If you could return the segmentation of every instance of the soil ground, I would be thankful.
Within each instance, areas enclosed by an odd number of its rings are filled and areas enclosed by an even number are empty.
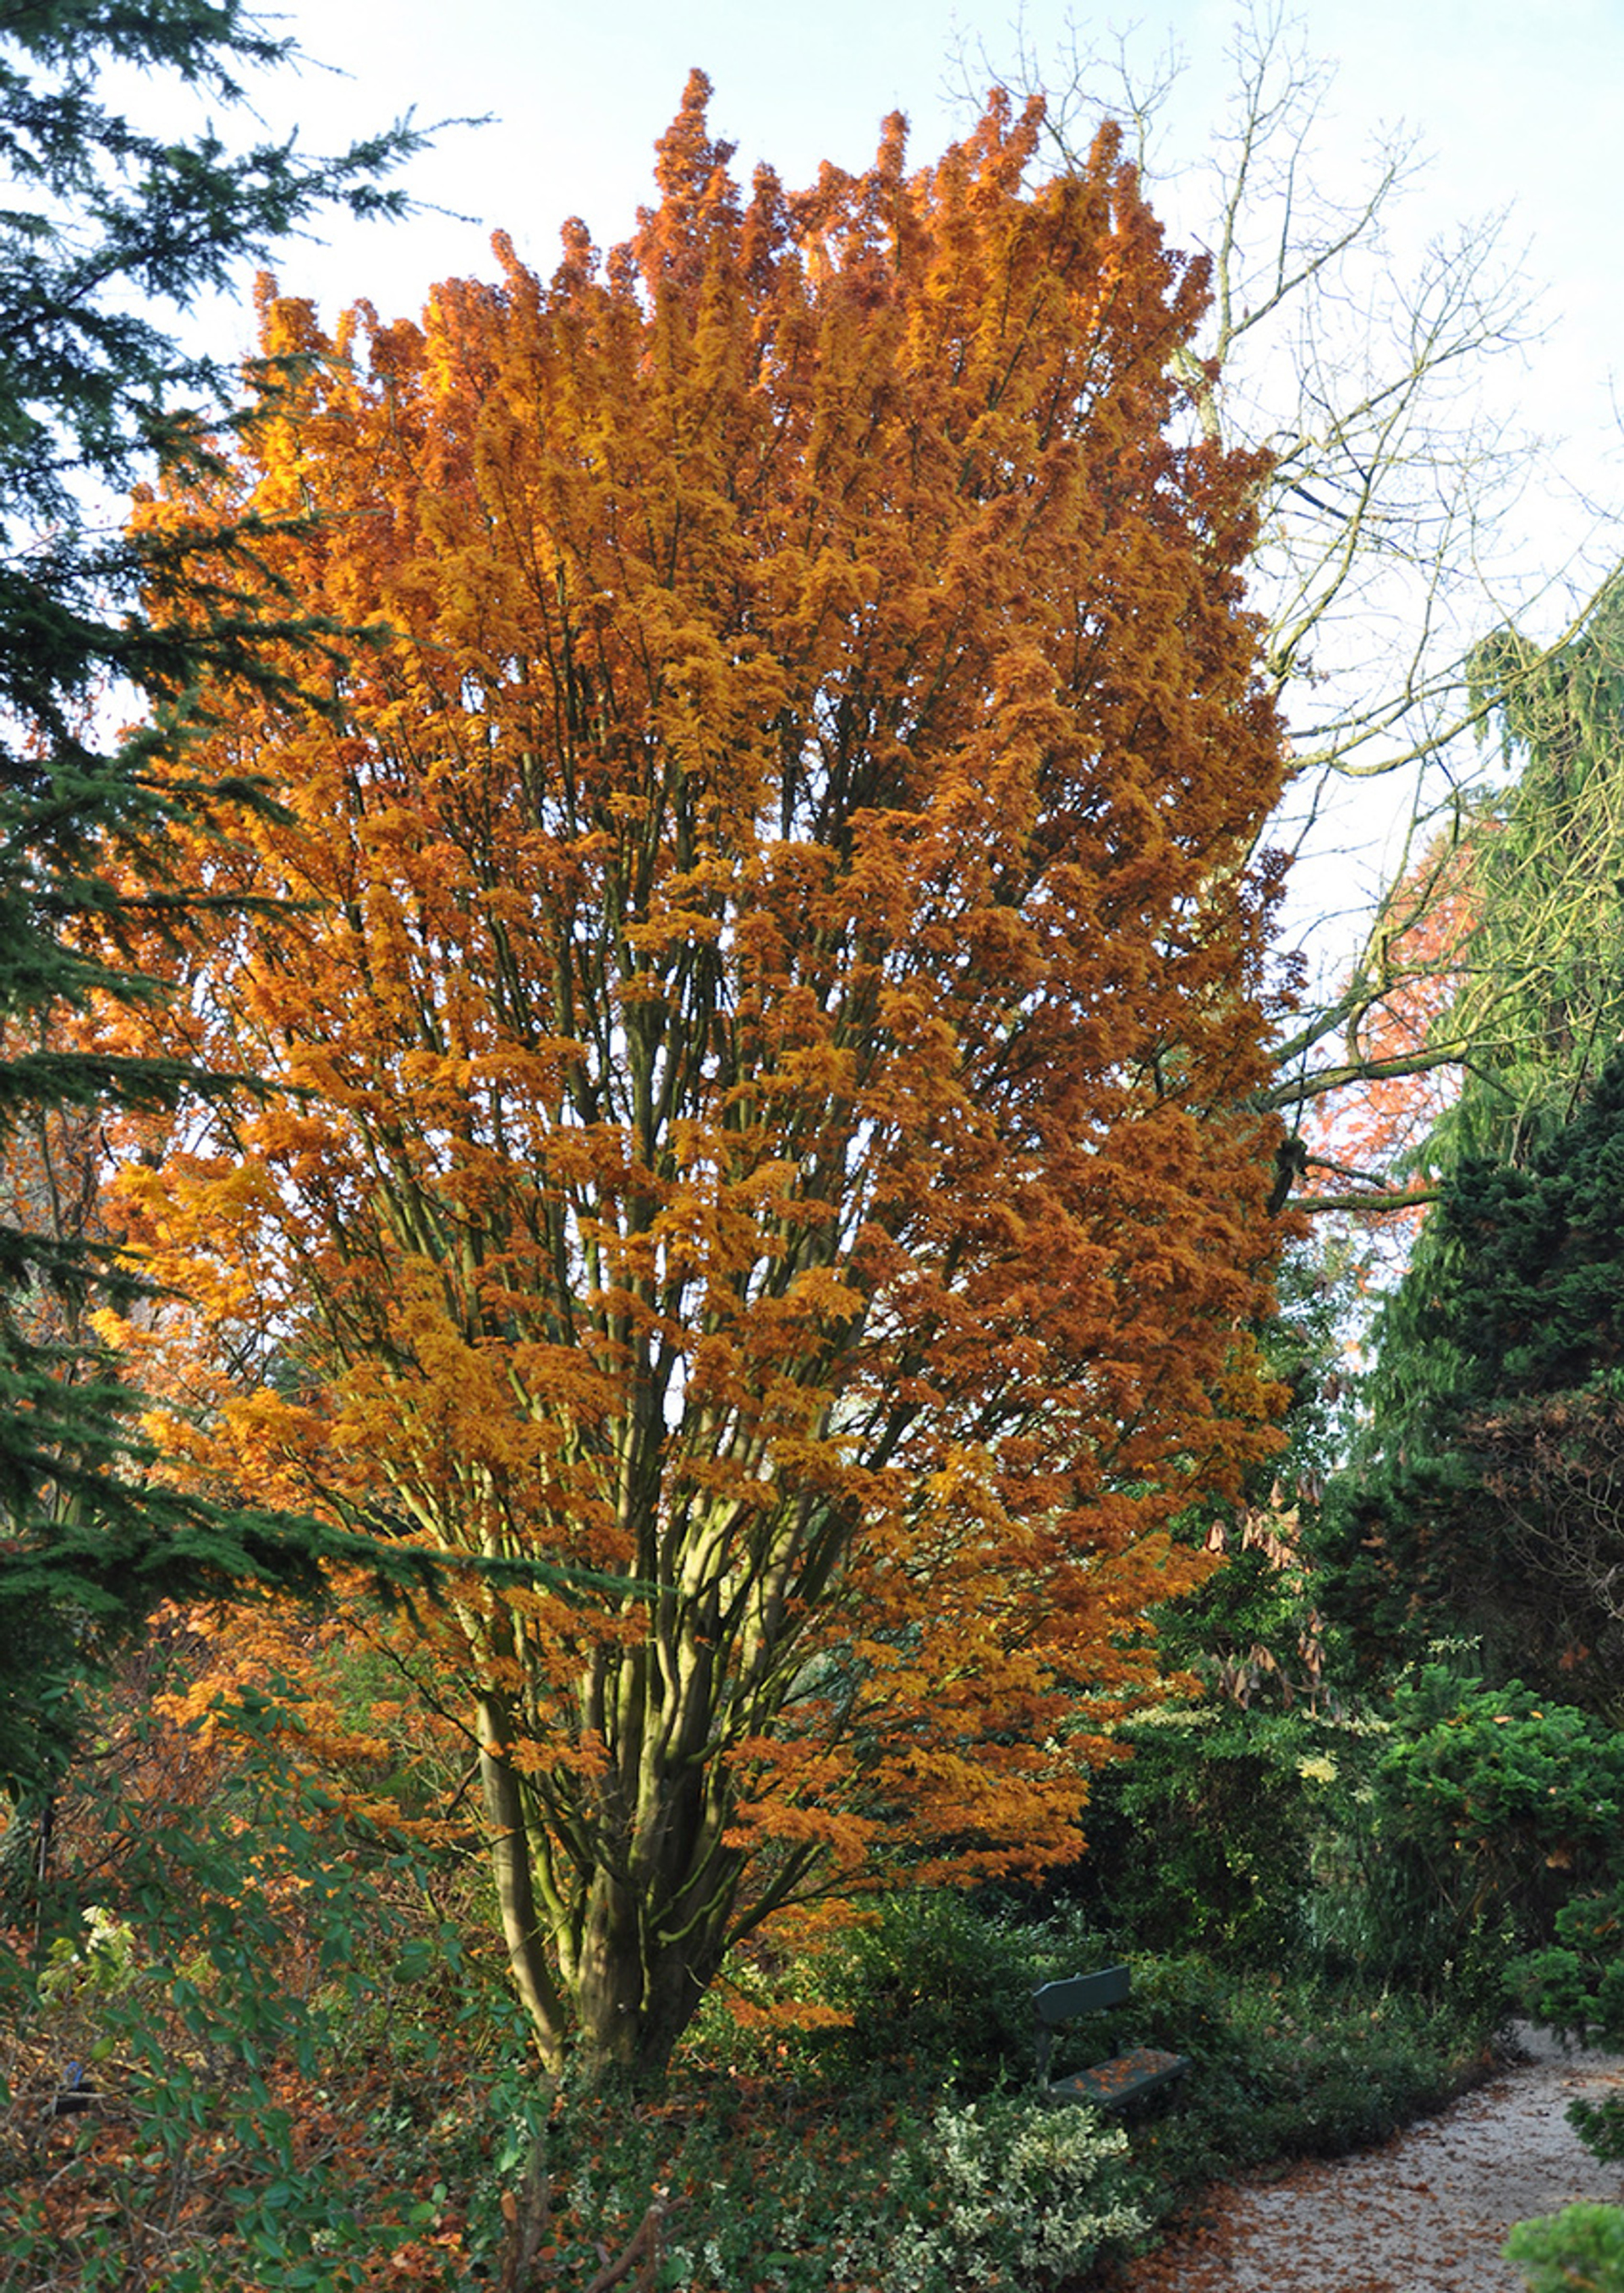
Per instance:
[[[1585,2149],[1564,2117],[1569,2102],[1581,2095],[1593,2102],[1624,2085],[1624,2056],[1563,2050],[1547,2035],[1518,2031],[1521,2061],[1436,2117],[1420,2121],[1378,2147],[1337,2161],[1301,2163],[1283,2174],[1210,2192],[1200,2211],[1200,2223],[1125,2273],[1122,2293],[1526,2293],[1525,2281],[1500,2251],[1513,2223],[1582,2200],[1624,2202],[1624,2167],[1601,2163]]]

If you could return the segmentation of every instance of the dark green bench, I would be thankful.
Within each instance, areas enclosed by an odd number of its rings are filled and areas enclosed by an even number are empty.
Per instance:
[[[1180,2079],[1190,2067],[1188,2057],[1151,2047],[1138,2047],[1052,2082],[1048,2078],[1055,2027],[1077,2016],[1123,2005],[1131,1994],[1131,1973],[1125,1964],[1097,1972],[1045,1984],[1034,1992],[1039,2083],[1049,2103],[1082,2103],[1106,2109],[1120,2107]]]

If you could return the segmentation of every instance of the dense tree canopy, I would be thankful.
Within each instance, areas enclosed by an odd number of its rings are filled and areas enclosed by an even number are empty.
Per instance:
[[[1447,1175],[1404,1280],[1377,1325],[1379,1359],[1369,1393],[1369,1431],[1345,1501],[1349,1572],[1335,1600],[1366,1653],[1387,1659],[1417,1653],[1431,1638],[1469,1635],[1493,1679],[1520,1675],[1570,1699],[1611,1700],[1624,1673],[1624,1520],[1615,1492],[1624,1446],[1624,1064],[1615,1057],[1571,1115],[1522,1166],[1492,1157],[1465,1157]]]
[[[165,841],[176,820],[201,821],[217,790],[186,748],[193,692],[206,662],[243,673],[263,661],[265,625],[297,616],[258,581],[251,532],[123,531],[121,492],[134,479],[199,461],[201,412],[223,419],[231,390],[209,365],[176,346],[182,316],[301,221],[335,199],[361,214],[399,207],[378,178],[419,142],[404,127],[325,160],[270,141],[229,149],[212,127],[145,126],[108,97],[110,84],[135,93],[137,70],[228,109],[241,94],[235,77],[289,55],[235,0],[61,0],[9,9],[0,25],[0,1778],[42,1777],[61,1757],[74,1695],[99,1635],[142,1616],[163,1592],[274,1562],[271,1545],[142,1485],[124,1395],[92,1342],[85,1315],[97,1298],[129,1297],[100,1222],[95,1177],[108,1110],[172,1105],[184,1078],[172,1057],[120,1053],[65,1027],[74,1014],[150,995],[136,944],[207,896],[166,878]],[[132,738],[111,729],[144,708],[150,721]]]
[[[1168,1520],[1268,1447],[1272,1393],[1246,1333],[1267,1297],[1271,1129],[1250,1109],[1267,1062],[1260,975],[1271,880],[1247,862],[1284,771],[1240,590],[1256,464],[1179,434],[1168,359],[1202,309],[1202,271],[1167,253],[1108,133],[1083,172],[1027,192],[1036,122],[995,107],[972,141],[912,175],[893,120],[873,171],[789,197],[765,170],[740,200],[695,77],[659,156],[660,202],[605,263],[573,223],[550,282],[499,251],[502,282],[440,287],[420,328],[358,313],[329,340],[305,305],[266,296],[264,352],[305,369],[201,515],[316,511],[275,560],[290,587],[374,636],[336,677],[325,711],[255,702],[207,745],[211,771],[270,776],[288,816],[242,816],[231,888],[278,903],[194,958],[168,1047],[291,1094],[203,1110],[189,1151],[135,1187],[157,1274],[197,1301],[172,1441],[198,1468],[455,1554],[584,1571],[572,1592],[467,1581],[431,1629],[437,1700],[459,1699],[479,1759],[512,1965],[549,2056],[576,2027],[600,2056],[661,2062],[732,1942],[780,1909],[892,1867],[958,1877],[1037,1869],[1074,1854],[1099,1725],[1153,1675],[1143,1612],[1206,1564],[1166,1537]],[[182,531],[199,498],[179,495],[151,515]]]

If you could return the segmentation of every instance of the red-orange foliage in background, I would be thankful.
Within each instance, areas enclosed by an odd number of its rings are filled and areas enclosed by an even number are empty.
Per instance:
[[[169,1438],[202,1469],[388,1538],[561,1572],[527,1583],[454,1574],[429,1631],[443,1690],[468,1712],[514,1971],[549,2057],[574,2028],[600,2057],[661,2062],[732,1943],[781,1908],[900,1867],[936,1879],[1037,1871],[1074,1856],[1100,1728],[1155,1679],[1143,1612],[1209,1565],[1167,1538],[1169,1519],[1269,1450],[1271,1396],[1246,1333],[1268,1295],[1271,1128],[1247,1108],[1266,1072],[1262,963],[1271,882],[1247,863],[1284,770],[1240,588],[1256,462],[1184,437],[1169,362],[1202,307],[1202,269],[1168,253],[1108,131],[1083,174],[1027,190],[1037,121],[995,105],[970,142],[911,175],[895,119],[872,171],[790,197],[765,170],[742,202],[695,77],[659,156],[660,203],[605,263],[573,223],[550,282],[499,247],[501,283],[442,286],[419,327],[356,313],[329,341],[304,304],[265,299],[266,417],[239,481],[247,505],[315,522],[267,548],[299,597],[372,636],[336,666],[325,710],[244,705],[208,765],[270,778],[288,815],[244,817],[234,852],[198,849],[215,884],[275,900],[199,959],[173,1021],[194,1055],[288,1091],[200,1114],[194,1149],[134,1188],[157,1274],[194,1301],[165,1332],[203,1413]]]
[[[1473,960],[1473,933],[1482,906],[1475,873],[1482,847],[1495,831],[1491,815],[1476,819],[1468,836],[1442,839],[1394,884],[1384,903],[1383,924],[1372,945],[1376,975],[1358,999],[1357,1015],[1347,1034],[1345,1081],[1305,1110],[1304,1130],[1314,1195],[1377,1209],[1410,1179],[1424,1197],[1427,1173],[1416,1166],[1429,1137],[1458,1093],[1460,1071],[1471,1048],[1449,1020]],[[1393,1214],[1409,1230],[1418,1227],[1423,1211],[1420,1201]]]

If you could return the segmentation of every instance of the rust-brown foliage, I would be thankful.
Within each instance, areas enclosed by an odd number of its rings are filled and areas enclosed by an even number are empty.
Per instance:
[[[287,366],[240,490],[258,510],[316,512],[280,570],[310,604],[373,634],[335,673],[326,710],[245,707],[210,765],[271,778],[288,816],[244,818],[234,853],[199,853],[217,883],[291,903],[200,954],[181,1010],[192,1052],[290,1092],[240,1106],[134,1191],[158,1273],[192,1298],[184,1374],[214,1414],[170,1435],[199,1467],[389,1537],[595,1577],[453,1581],[430,1641],[479,1752],[514,1967],[549,2054],[577,2024],[600,2054],[661,2060],[731,1942],[780,1908],[903,1865],[933,1878],[1035,1872],[1073,1855],[1100,1729],[1155,1676],[1143,1613],[1207,1564],[1166,1537],[1170,1518],[1268,1450],[1271,1397],[1245,1333],[1267,1297],[1270,1132],[1246,1107],[1266,1069],[1261,963],[1271,880],[1250,859],[1284,769],[1240,589],[1256,463],[1182,436],[1169,361],[1200,312],[1203,271],[1166,250],[1108,130],[1081,174],[1028,190],[1036,121],[996,103],[970,142],[912,174],[895,119],[868,174],[735,190],[696,75],[659,155],[660,202],[605,262],[572,223],[550,281],[497,242],[501,280],[441,286],[419,326],[356,313],[329,340],[305,304],[264,296],[264,352]]]

